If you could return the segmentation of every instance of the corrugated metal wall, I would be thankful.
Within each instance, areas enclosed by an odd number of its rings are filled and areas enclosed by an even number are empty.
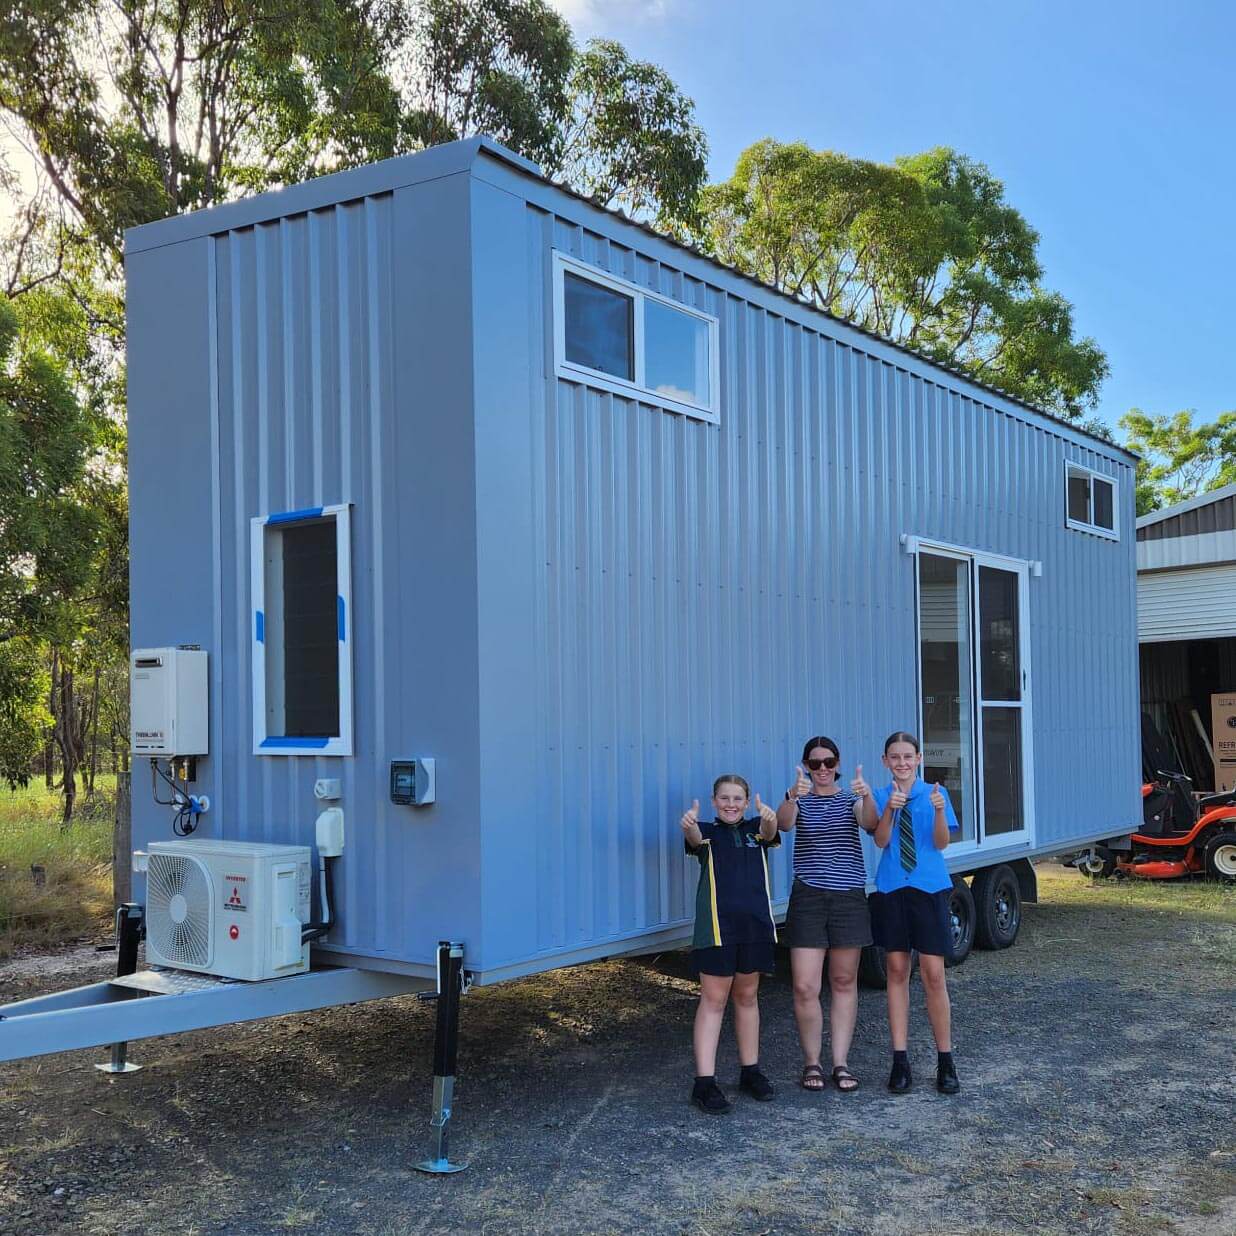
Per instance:
[[[523,232],[533,462],[526,491],[535,548],[528,563],[538,696],[526,717],[535,730],[535,799],[544,806],[537,832],[535,919],[507,934],[509,955],[564,950],[689,918],[697,868],[683,857],[677,815],[696,797],[706,810],[712,778],[723,771],[740,771],[774,805],[781,799],[806,736],[825,731],[841,743],[847,780],[858,761],[878,781],[882,738],[892,728],[917,728],[914,559],[900,550],[904,533],[1044,562],[1043,576],[1030,581],[1039,842],[1127,826],[1137,813],[1137,682],[1133,595],[1133,506],[1130,468],[1106,451],[1079,446],[753,302],[743,281],[715,272],[715,283],[688,277],[655,240],[616,244],[622,225],[585,230],[568,216],[528,207]],[[720,318],[722,413],[719,428],[553,376],[549,271],[554,248]],[[1065,457],[1120,478],[1122,543],[1065,530],[1063,480]],[[788,846],[775,865],[774,897],[789,895]],[[478,426],[492,413],[479,403]]]
[[[1232,605],[1236,594],[1236,564],[1138,574],[1137,583],[1139,639],[1144,642],[1217,638],[1236,635],[1236,608]]]
[[[212,654],[212,748],[198,788],[213,798],[198,835],[299,844],[314,841],[315,778],[341,777],[347,837],[338,880],[338,922],[329,946],[364,955],[431,965],[439,937],[479,939],[478,791],[469,772],[477,750],[474,515],[470,409],[471,301],[457,271],[467,251],[467,176],[458,176],[238,229],[190,243],[209,247],[209,272],[195,292],[213,319],[194,342],[211,356],[211,395],[175,409],[184,426],[209,427],[210,451],[192,459],[195,484],[214,494],[211,516],[183,520],[175,495],[147,471],[133,476],[134,556],[171,567],[181,547],[215,546],[208,635],[162,619],[175,571],[134,587],[134,615],[163,643],[197,638]],[[255,516],[340,502],[352,504],[352,621],[355,634],[355,759],[252,754],[252,599],[249,594],[250,519]],[[451,792],[447,806],[414,811],[388,801],[387,761],[412,754],[434,754]],[[133,410],[133,433],[141,451],[163,433],[154,401],[143,399]],[[165,390],[176,390],[177,374],[139,339],[130,359],[143,374],[158,374]],[[167,835],[167,814],[141,799],[139,838]],[[165,294],[142,291],[137,310],[157,318]]]

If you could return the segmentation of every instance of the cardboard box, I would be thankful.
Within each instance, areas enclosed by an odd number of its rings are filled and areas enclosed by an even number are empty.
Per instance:
[[[1215,791],[1221,793],[1236,790],[1236,693],[1228,692],[1211,696],[1212,712],[1212,740],[1215,768]]]

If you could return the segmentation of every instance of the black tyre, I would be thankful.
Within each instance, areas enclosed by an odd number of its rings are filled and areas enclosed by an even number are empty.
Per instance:
[[[945,958],[946,966],[953,967],[963,963],[973,949],[976,926],[976,909],[974,899],[969,886],[961,876],[954,875],[949,907],[950,926],[952,945],[952,955]]]
[[[976,910],[975,942],[978,947],[986,949],[1001,949],[1009,947],[1016,939],[1020,926],[1022,913],[1020,891],[1016,875],[1008,865],[1001,865],[979,871],[973,879],[971,888]]]
[[[880,990],[887,989],[887,976],[885,964],[885,951],[881,946],[873,944],[863,947],[860,956],[858,976],[859,984],[867,988]],[[917,950],[911,952],[911,976],[917,971],[919,963]]]
[[[1208,878],[1229,882],[1236,882],[1236,830],[1224,829],[1209,837],[1205,849],[1205,870]]]

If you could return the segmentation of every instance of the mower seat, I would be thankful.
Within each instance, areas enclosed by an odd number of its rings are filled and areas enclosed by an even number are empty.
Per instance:
[[[1225,793],[1203,797],[1198,800],[1198,806],[1203,813],[1219,807],[1230,806],[1236,806],[1236,790]]]

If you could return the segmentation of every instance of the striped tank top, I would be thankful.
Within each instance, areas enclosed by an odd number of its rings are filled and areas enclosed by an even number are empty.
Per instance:
[[[847,790],[840,789],[833,795],[808,794],[799,798],[793,857],[794,876],[803,883],[815,888],[833,891],[844,891],[865,888],[867,878],[858,825],[854,814],[855,796]]]

